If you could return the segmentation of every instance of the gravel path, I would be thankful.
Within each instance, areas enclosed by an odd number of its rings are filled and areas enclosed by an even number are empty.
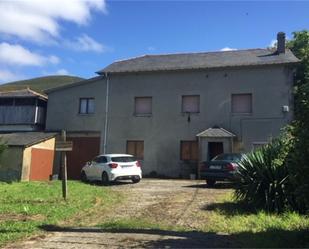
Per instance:
[[[193,230],[199,230],[207,224],[207,211],[203,208],[231,190],[221,186],[221,187],[213,189],[206,188],[203,181],[171,180],[143,179],[140,183],[136,184],[121,183],[113,185],[109,187],[115,191],[119,191],[126,196],[126,201],[120,205],[103,212],[98,208],[93,208],[94,216],[81,215],[70,222],[63,224],[61,229],[57,228],[51,228],[46,230],[56,230],[47,232],[43,237],[8,246],[7,248],[18,248],[22,249],[35,248],[75,248],[77,249],[86,248],[192,248],[229,247],[235,245],[230,236],[226,234],[204,233]],[[107,221],[123,218],[147,219],[152,222],[164,225],[176,225],[191,229],[193,232],[185,232],[167,231],[152,229],[136,229],[101,230],[94,227]],[[96,210],[101,214],[95,214]]]

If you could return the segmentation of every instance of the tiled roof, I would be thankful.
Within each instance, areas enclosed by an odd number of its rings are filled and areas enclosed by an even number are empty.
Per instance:
[[[201,137],[235,137],[236,135],[222,128],[209,128],[202,132],[196,135],[196,136]]]
[[[8,145],[9,146],[20,146],[25,147],[42,142],[56,136],[58,134],[56,133],[55,133],[35,132],[15,132],[17,133],[0,134],[0,141]]]
[[[3,97],[16,97],[20,98],[25,97],[25,98],[32,97],[37,97],[48,100],[46,99],[49,98],[45,95],[34,91],[28,88],[25,89],[9,91],[4,91],[0,92],[0,98]]]
[[[169,54],[161,55],[146,55],[134,58],[114,62],[103,69],[97,72],[98,74],[111,73],[138,72],[174,70],[205,69],[210,68],[237,67],[247,66],[270,65],[283,64],[298,63],[299,61],[290,50],[286,49],[285,53],[278,54],[274,49],[249,49],[247,50],[226,51],[214,52],[192,53]]]

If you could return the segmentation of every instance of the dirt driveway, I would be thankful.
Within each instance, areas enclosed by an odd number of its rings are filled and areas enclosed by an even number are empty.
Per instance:
[[[58,227],[45,228],[49,230],[43,238],[28,241],[6,248],[192,248],[227,247],[235,246],[234,242],[230,236],[226,234],[205,233],[199,232],[207,223],[207,213],[204,207],[214,202],[231,191],[226,185],[222,185],[218,188],[212,189],[206,188],[203,181],[171,180],[143,179],[140,183],[136,184],[120,183],[108,187],[115,191],[119,191],[126,197],[126,201],[112,209],[101,211],[99,203],[92,210],[92,216],[82,214],[69,222],[67,221]],[[173,231],[157,229],[98,229],[96,225],[123,219],[146,220],[150,222],[166,226],[171,226],[184,228],[184,230],[178,229]]]

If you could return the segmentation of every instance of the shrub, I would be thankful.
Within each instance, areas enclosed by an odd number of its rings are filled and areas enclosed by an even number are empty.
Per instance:
[[[291,195],[292,189],[291,180],[292,176],[289,171],[288,167],[286,163],[286,159],[292,146],[292,138],[286,133],[281,137],[274,140],[269,144],[262,147],[246,155],[243,160],[239,164],[239,172],[240,180],[236,184],[235,196],[236,200],[243,201],[254,207],[263,209],[270,212],[281,212],[288,208],[295,207],[293,195]]]

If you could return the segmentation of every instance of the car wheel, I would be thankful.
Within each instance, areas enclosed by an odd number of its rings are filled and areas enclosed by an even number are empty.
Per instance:
[[[137,177],[133,177],[132,180],[133,183],[137,183],[140,182],[140,178],[138,175]]]
[[[110,181],[109,183],[109,178],[107,173],[105,172],[103,172],[102,177],[102,184],[106,186],[109,185]]]
[[[81,173],[81,181],[83,182],[87,182],[88,181],[86,173],[83,171]]]
[[[208,187],[214,187],[214,186],[216,182],[216,180],[208,179],[206,181]]]

